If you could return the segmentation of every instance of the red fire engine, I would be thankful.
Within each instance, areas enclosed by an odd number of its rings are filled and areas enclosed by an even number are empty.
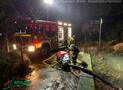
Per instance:
[[[20,21],[15,21],[16,32],[14,33],[14,37],[12,41],[12,46],[14,50],[15,48],[15,50],[19,48],[20,44],[23,45],[24,49],[29,52],[32,53],[37,52],[43,55],[46,55],[50,53],[50,51],[58,48],[65,45],[66,42],[68,38],[71,38],[72,32],[71,24],[60,22],[49,21],[41,20],[22,20]]]

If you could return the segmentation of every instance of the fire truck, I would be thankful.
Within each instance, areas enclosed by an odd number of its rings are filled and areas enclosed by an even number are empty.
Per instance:
[[[67,45],[67,41],[70,37],[71,39],[72,33],[72,27],[70,23],[66,23],[59,21],[55,22],[55,21],[37,20],[32,20],[28,19],[30,20],[17,20],[14,22],[16,30],[14,33],[12,41],[12,49],[15,50],[19,49],[20,45],[22,45],[26,53],[27,52],[32,54],[36,53],[35,54],[45,55],[49,54],[51,50],[54,50],[63,46]]]

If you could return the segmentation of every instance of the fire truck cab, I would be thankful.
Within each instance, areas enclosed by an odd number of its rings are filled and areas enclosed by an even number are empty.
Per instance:
[[[37,54],[37,53],[41,55],[46,55],[50,53],[50,51],[58,48],[62,46],[67,45],[67,41],[70,37],[71,39],[72,31],[71,24],[69,24],[61,22],[48,21],[42,20],[22,20],[20,21],[15,21],[14,24],[15,22],[16,31],[14,33],[12,41],[12,48],[15,50],[19,49],[19,48],[21,44],[23,46],[25,51],[29,53],[34,54],[34,53]]]

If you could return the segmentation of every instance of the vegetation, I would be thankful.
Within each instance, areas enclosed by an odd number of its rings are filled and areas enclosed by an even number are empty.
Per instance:
[[[7,53],[7,54],[1,51],[0,52],[0,81],[1,79],[0,83],[1,85],[0,86],[2,86],[3,82],[5,82],[5,81],[14,77],[19,76],[23,77],[24,76],[28,73],[29,73],[29,70],[31,69],[28,68],[30,64],[29,61],[29,60],[26,56],[25,54],[24,56],[24,60],[23,65],[21,62],[19,53],[15,52]]]
[[[122,26],[123,22],[123,21],[120,21],[116,23],[113,28],[112,27],[109,33],[108,33],[106,37],[108,37],[106,38],[114,43],[115,41],[115,44],[123,41],[123,37],[122,39],[123,35],[123,24]]]
[[[101,55],[96,55],[96,57],[93,57],[93,68],[94,72],[108,82],[112,84],[114,84],[117,80],[118,82],[119,77],[118,79],[118,74],[114,74],[114,72],[119,73],[118,71],[114,69],[112,65],[107,64],[104,60],[105,59],[101,57],[104,57],[102,55],[104,54],[99,54]]]

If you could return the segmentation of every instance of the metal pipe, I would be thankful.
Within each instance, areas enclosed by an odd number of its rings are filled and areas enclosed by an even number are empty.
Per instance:
[[[100,21],[100,25],[99,34],[99,50],[101,46],[101,39],[102,35],[101,37],[102,31],[102,24],[103,22],[101,17]]]

